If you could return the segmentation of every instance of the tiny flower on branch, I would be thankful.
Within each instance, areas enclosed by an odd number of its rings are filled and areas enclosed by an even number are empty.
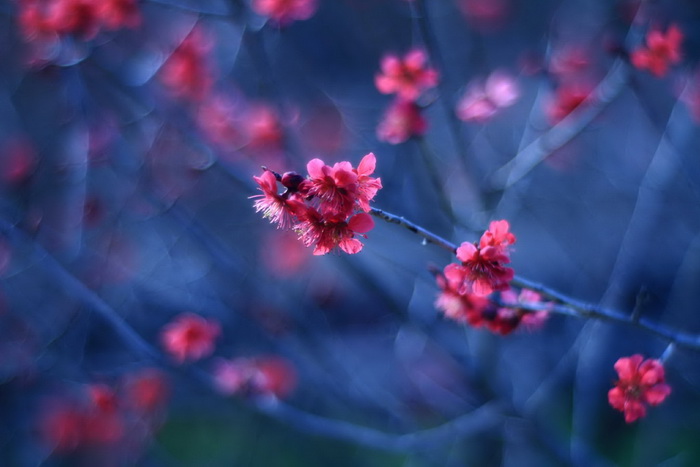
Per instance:
[[[608,401],[613,408],[623,412],[627,423],[631,423],[646,415],[646,405],[656,406],[663,402],[671,392],[670,386],[665,383],[665,373],[663,365],[659,360],[651,359],[644,360],[642,355],[636,354],[629,357],[625,357],[618,359],[614,366],[619,378],[615,383],[615,387],[608,392]]]
[[[491,222],[489,228],[482,236],[478,244],[464,242],[457,248],[456,255],[462,264],[451,263],[445,267],[444,274],[448,279],[458,285],[457,292],[461,294],[472,293],[481,296],[485,296],[495,291],[507,290],[514,275],[513,269],[503,265],[510,263],[509,248],[516,240],[515,236],[509,231],[509,225],[506,220]]]
[[[667,73],[670,66],[677,64],[681,61],[681,43],[684,36],[678,25],[672,24],[667,30],[665,34],[659,30],[653,30],[649,31],[646,37],[646,46],[639,47],[632,52],[631,57],[631,61],[634,66],[639,69],[648,71],[657,77],[662,77]]]
[[[282,358],[273,356],[251,358],[238,358],[230,360],[219,360],[214,370],[214,381],[219,391],[227,395],[237,394],[258,396],[263,395],[283,398],[290,394],[296,386],[297,378],[295,369],[288,361]]]
[[[162,345],[166,352],[172,356],[177,362],[182,363],[186,361],[196,361],[211,354],[214,349],[214,340],[220,335],[220,325],[216,322],[212,320],[208,320],[198,315],[191,313],[182,313],[164,327],[160,335]]]
[[[273,22],[280,26],[285,26],[295,21],[308,19],[314,15],[318,7],[317,0],[253,0],[252,5],[252,9],[257,13],[263,16],[269,17]]]
[[[385,113],[377,128],[377,137],[380,141],[384,141],[393,144],[399,144],[404,142],[415,136],[420,136],[424,135],[428,127],[427,121],[421,113],[421,108],[416,102],[399,98],[394,100]]]
[[[375,76],[375,85],[382,94],[395,94],[403,100],[414,101],[425,91],[438,85],[438,72],[427,64],[428,58],[426,53],[421,49],[412,49],[402,58],[393,54],[385,55],[381,61],[381,72]]]

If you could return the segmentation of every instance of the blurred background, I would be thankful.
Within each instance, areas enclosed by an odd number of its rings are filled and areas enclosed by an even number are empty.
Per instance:
[[[357,163],[373,151],[383,186],[372,205],[410,220],[456,244],[477,241],[491,220],[507,219],[517,239],[511,255],[515,274],[587,302],[641,316],[674,330],[700,336],[700,76],[696,70],[700,41],[700,5],[695,1],[573,0],[322,0],[316,2],[141,0],[6,0],[0,3],[0,193],[0,465],[289,466],[413,466],[700,465],[700,353],[678,347],[665,362],[670,398],[633,425],[607,403],[607,392],[618,378],[612,364],[633,353],[659,359],[668,343],[644,329],[552,314],[542,326],[502,336],[447,319],[433,306],[439,290],[428,267],[442,268],[456,258],[402,227],[377,220],[360,253],[316,256],[290,233],[277,229],[252,208],[261,167],[304,174],[310,158]],[[401,58],[417,47],[440,78],[403,111],[374,85],[387,53]],[[215,328],[200,360],[180,362],[162,337],[185,312],[201,316]],[[667,32],[673,25],[681,31],[680,54],[658,70],[631,60],[635,51],[653,46],[649,31]],[[268,388],[225,389],[212,382],[228,362],[267,363]]]

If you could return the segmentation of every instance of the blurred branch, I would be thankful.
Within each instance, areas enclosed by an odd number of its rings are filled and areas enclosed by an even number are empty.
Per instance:
[[[700,351],[700,335],[685,333],[662,325],[643,318],[639,318],[629,313],[625,313],[575,299],[548,287],[516,275],[512,284],[518,287],[525,288],[538,292],[548,299],[559,303],[548,310],[555,313],[582,318],[593,319],[628,325],[642,329],[680,347]],[[388,222],[399,225],[422,237],[424,244],[432,243],[456,255],[457,246],[425,229],[399,216],[374,208],[369,213]]]
[[[537,138],[516,154],[516,156],[500,168],[492,175],[490,184],[492,189],[503,190],[515,184],[554,152],[569,142],[580,133],[600,114],[602,110],[620,94],[628,80],[629,69],[626,63],[621,59],[617,59],[611,67],[607,75],[577,108],[545,133]]]
[[[501,422],[501,411],[498,403],[492,402],[484,404],[470,412],[436,427],[407,434],[392,434],[352,424],[347,422],[329,419],[308,413],[288,405],[276,399],[256,399],[256,407],[263,412],[268,414],[279,420],[284,421],[306,432],[332,438],[340,439],[388,451],[404,452],[425,448],[437,444],[444,444],[468,437],[492,428]]]
[[[347,441],[389,451],[408,451],[436,444],[453,442],[456,437],[464,438],[489,429],[500,423],[502,414],[497,403],[489,402],[466,414],[433,428],[405,434],[392,434],[343,421],[315,415],[286,404],[274,398],[257,398],[252,401],[252,406],[262,413],[304,432]],[[119,336],[127,347],[144,358],[162,366],[178,370],[191,379],[213,392],[218,393],[211,375],[195,367],[174,367],[164,355],[140,336],[114,309],[57,261],[53,256],[14,225],[4,220],[0,220],[0,231],[13,243],[22,243],[30,245],[37,264],[41,266],[56,282],[62,289],[91,309],[104,319]]]

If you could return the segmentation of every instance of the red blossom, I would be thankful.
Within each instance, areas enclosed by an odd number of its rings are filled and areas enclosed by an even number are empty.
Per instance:
[[[198,315],[190,313],[183,313],[166,325],[161,332],[161,342],[164,348],[177,362],[182,363],[186,361],[196,361],[211,354],[214,349],[214,340],[220,335],[220,327],[218,323],[212,320],[208,320]]]
[[[255,181],[259,184],[262,195],[255,195],[250,198],[256,199],[254,206],[257,212],[262,212],[264,217],[270,219],[270,222],[276,223],[278,228],[286,229],[291,227],[294,221],[295,211],[297,204],[295,204],[296,196],[289,189],[282,195],[278,194],[277,179],[272,171],[265,170],[260,177],[253,177]]]
[[[392,54],[384,56],[381,61],[381,73],[375,76],[375,85],[382,94],[397,94],[399,98],[409,101],[416,100],[423,92],[436,86],[438,82],[438,72],[434,69],[427,66],[427,55],[422,49],[412,49],[402,58]]]
[[[378,191],[382,186],[381,179],[371,177],[376,167],[376,156],[371,152],[363,157],[358,166],[357,169],[353,169],[357,176],[357,196],[356,201],[362,211],[367,212],[371,210],[369,203],[374,197]]]
[[[590,89],[588,86],[579,84],[563,84],[556,89],[553,99],[550,102],[547,108],[547,114],[552,124],[558,123],[586,101],[590,93]]]
[[[462,263],[461,265],[451,264],[445,268],[445,275],[450,276],[455,280],[462,280],[462,285],[459,289],[460,293],[470,292],[479,295],[484,296],[498,290],[507,290],[514,275],[514,270],[503,265],[510,262],[508,247],[515,242],[515,236],[509,232],[509,225],[506,220],[491,222],[489,228],[482,236],[478,246],[472,243],[464,242],[457,249],[456,256]]]
[[[631,55],[631,61],[634,66],[642,70],[649,70],[655,77],[662,77],[667,73],[669,66],[681,62],[681,43],[684,36],[678,25],[672,24],[667,30],[665,34],[658,30],[653,30],[649,31],[646,37],[646,47],[642,46],[634,50]]]
[[[385,141],[391,144],[400,144],[415,136],[422,136],[427,130],[428,125],[426,120],[421,113],[421,109],[415,102],[401,99],[396,99],[387,110],[377,128],[377,138],[381,141]]]
[[[339,214],[346,216],[351,213],[358,195],[358,176],[349,162],[345,161],[336,163],[331,167],[327,165],[321,160],[316,158],[308,162],[307,169],[309,176],[309,195],[315,196],[322,202],[321,211],[332,215]]]
[[[313,255],[325,255],[337,247],[349,254],[355,254],[362,250],[363,244],[356,238],[356,234],[363,234],[374,228],[374,222],[369,214],[361,213],[355,215],[347,220],[345,215],[326,217],[314,208],[301,206],[297,212],[300,222],[294,226],[302,242],[307,246],[315,246]]]
[[[625,357],[618,359],[614,366],[619,378],[615,383],[615,387],[608,392],[608,401],[614,409],[624,412],[626,422],[631,423],[646,415],[646,405],[657,406],[672,392],[670,386],[665,383],[665,374],[663,365],[659,360],[651,359],[644,360],[642,355],[636,354],[629,357]]]
[[[285,26],[295,21],[308,19],[314,15],[318,7],[317,0],[253,0],[252,5],[253,10],[259,14],[268,17],[280,26]]]
[[[152,368],[146,368],[129,376],[125,384],[125,398],[128,405],[139,412],[150,413],[155,411],[164,406],[167,401],[169,393],[169,387],[168,382],[164,374],[159,370]]]
[[[281,228],[293,228],[304,245],[314,247],[314,255],[324,255],[337,247],[349,254],[358,253],[364,246],[356,236],[366,237],[365,233],[374,228],[374,221],[366,212],[370,211],[370,202],[382,187],[380,178],[371,177],[376,167],[376,158],[372,152],[364,156],[357,168],[353,168],[350,162],[344,161],[328,166],[320,159],[313,159],[307,163],[308,179],[294,172],[288,172],[282,175],[266,170],[261,177],[254,177],[263,194],[254,196],[256,210],[261,211]],[[278,181],[287,189],[282,193],[278,193],[277,186]]]

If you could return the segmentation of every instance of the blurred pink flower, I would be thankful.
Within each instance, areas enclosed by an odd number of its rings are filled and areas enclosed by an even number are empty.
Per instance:
[[[500,109],[508,107],[514,104],[520,96],[520,90],[517,81],[509,75],[499,71],[495,71],[489,76],[484,84],[477,82],[473,82],[469,85],[461,99],[457,102],[456,113],[459,118],[464,121],[485,122],[495,115]]]
[[[410,101],[415,100],[425,91],[436,86],[438,82],[438,72],[427,64],[428,58],[426,53],[421,49],[412,49],[402,58],[392,54],[385,55],[381,61],[381,72],[375,76],[375,85],[382,94],[396,94],[401,99]]]
[[[196,361],[211,354],[214,350],[214,342],[221,332],[219,324],[212,320],[208,320],[198,315],[191,313],[183,313],[164,326],[161,332],[161,343],[167,353],[171,355],[177,362],[182,363],[186,361]]]
[[[390,106],[385,113],[377,128],[377,138],[381,141],[385,141],[391,144],[399,144],[406,141],[410,138],[416,136],[422,136],[427,130],[428,123],[421,113],[420,107],[413,101],[408,101],[401,99],[396,99]]]
[[[268,17],[280,26],[285,26],[295,21],[308,19],[314,15],[317,9],[317,0],[253,0],[252,5],[253,10],[259,14]]]
[[[673,24],[667,30],[665,34],[658,30],[652,30],[647,33],[646,40],[646,46],[637,47],[631,54],[631,61],[634,66],[642,70],[646,69],[657,77],[662,77],[667,73],[669,66],[681,62],[681,43],[684,37],[683,33],[677,25]]]

